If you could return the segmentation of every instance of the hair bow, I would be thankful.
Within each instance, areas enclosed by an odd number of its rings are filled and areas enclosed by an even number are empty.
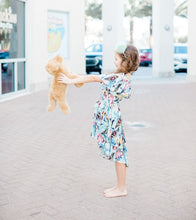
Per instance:
[[[121,42],[117,44],[115,50],[117,52],[121,54],[125,54],[124,53],[127,47],[127,44],[125,42]]]

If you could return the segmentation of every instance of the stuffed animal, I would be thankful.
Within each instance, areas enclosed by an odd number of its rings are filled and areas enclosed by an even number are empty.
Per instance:
[[[70,112],[69,107],[66,103],[65,99],[67,86],[66,84],[59,83],[58,84],[57,77],[61,76],[61,73],[65,74],[68,77],[72,79],[74,78],[78,78],[79,76],[69,72],[65,65],[63,65],[63,59],[62,57],[57,55],[53,58],[49,60],[46,66],[46,69],[48,73],[54,76],[54,77],[49,93],[49,105],[47,109],[48,111],[52,111],[54,110],[56,106],[56,103],[57,101],[59,105],[61,110],[64,114],[68,114]],[[75,84],[76,87],[80,87],[84,85],[81,83],[78,84]]]

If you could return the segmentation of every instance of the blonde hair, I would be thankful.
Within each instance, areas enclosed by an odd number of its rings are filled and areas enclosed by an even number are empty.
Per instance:
[[[139,60],[139,53],[136,47],[130,44],[127,44],[127,46],[124,52],[125,53],[120,53],[116,51],[116,52],[121,58],[122,59],[121,66],[120,70],[117,72],[124,72],[125,74],[128,73],[136,71],[138,69],[140,61]]]

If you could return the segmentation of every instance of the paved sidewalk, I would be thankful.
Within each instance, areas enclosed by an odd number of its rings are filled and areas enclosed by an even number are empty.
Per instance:
[[[43,91],[0,103],[0,127],[0,220],[131,220],[196,220],[196,99],[196,83],[181,82],[174,81],[170,83],[158,81],[160,83],[143,83],[139,82],[133,83],[133,90],[132,99],[123,101],[121,105],[127,140],[129,167],[127,171],[127,179],[128,197],[108,199],[103,196],[103,189],[114,185],[116,180],[113,162],[98,157],[98,148],[95,140],[90,137],[92,113],[95,101],[99,95],[99,84],[87,84],[81,89],[70,86],[67,97],[72,112],[68,115],[63,115],[58,108],[52,113],[46,113],[48,91]]]

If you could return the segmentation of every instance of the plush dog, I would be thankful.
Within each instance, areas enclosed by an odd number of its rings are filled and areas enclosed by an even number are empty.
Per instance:
[[[57,101],[60,107],[60,108],[64,114],[68,114],[70,112],[69,107],[66,103],[65,99],[67,86],[66,84],[60,83],[57,81],[57,77],[61,76],[61,73],[72,79],[74,78],[78,78],[79,76],[76,75],[69,72],[65,65],[63,65],[63,59],[62,57],[57,55],[53,58],[49,60],[46,66],[46,69],[48,73],[54,76],[54,77],[49,93],[49,105],[47,109],[48,111],[52,111],[54,110],[56,106],[56,103]],[[80,83],[79,84],[75,84],[76,87],[80,87],[84,84]]]

